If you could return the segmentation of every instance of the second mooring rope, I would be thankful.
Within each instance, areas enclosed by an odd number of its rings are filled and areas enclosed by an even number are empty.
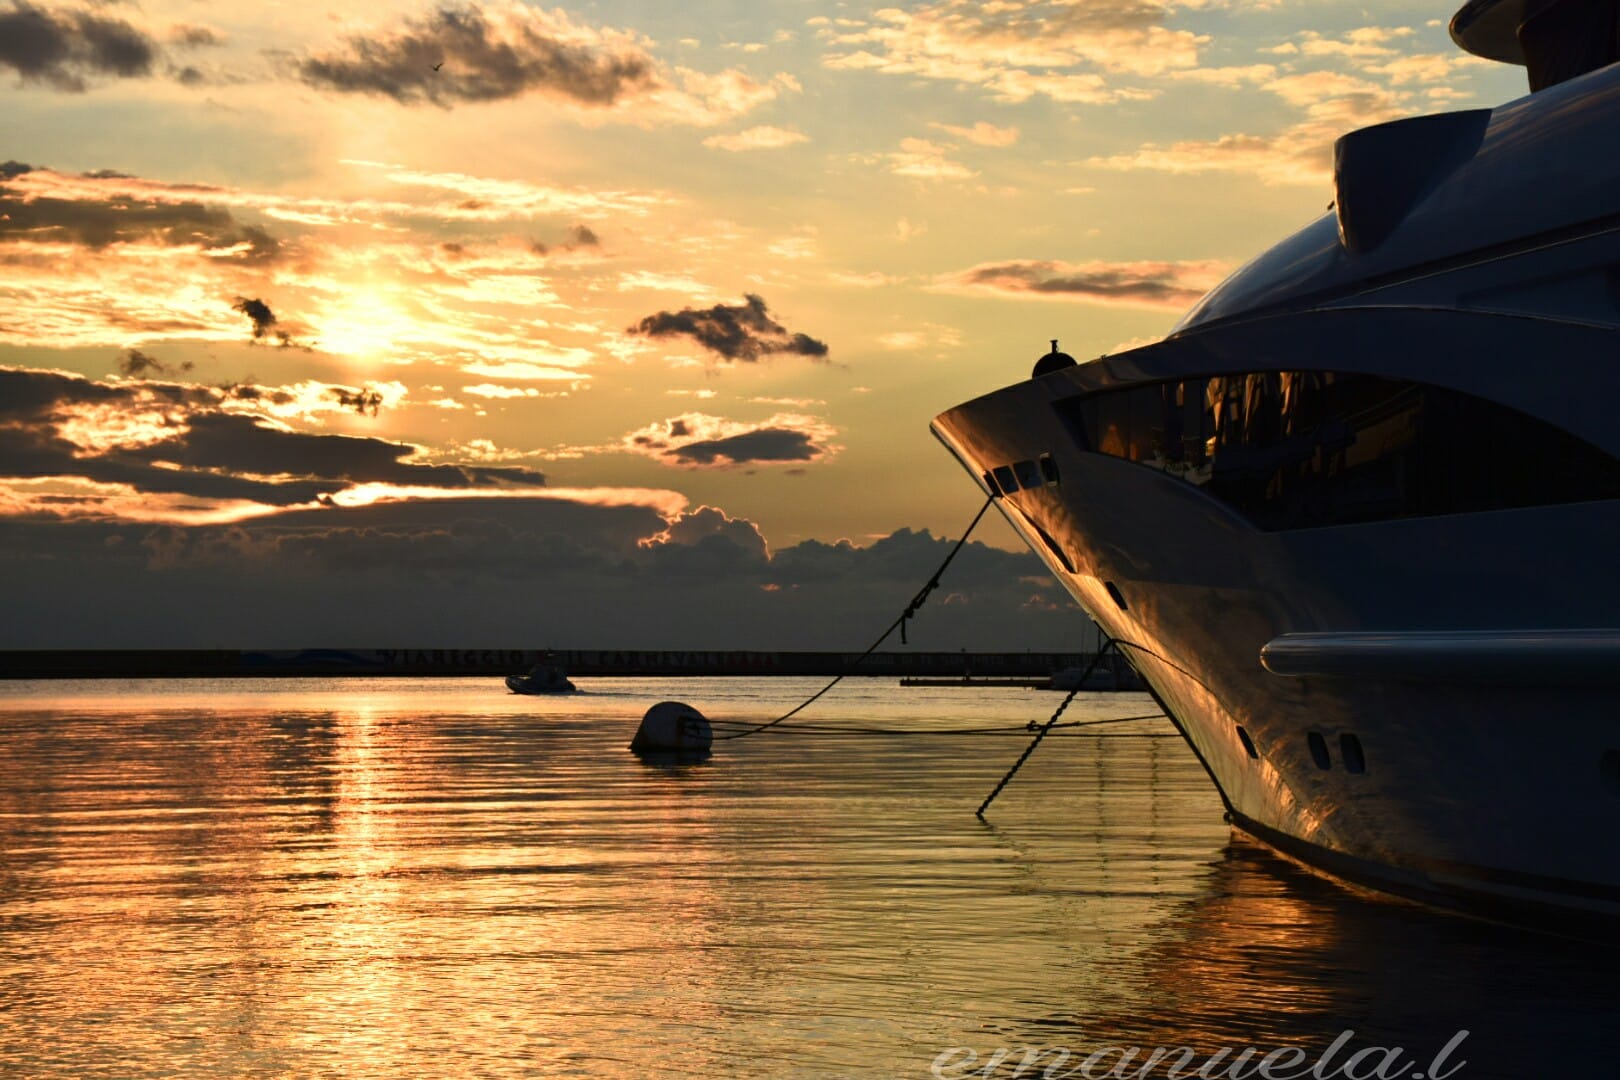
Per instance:
[[[1071,690],[1046,723],[1037,732],[1034,739],[976,811],[976,815],[982,820],[986,809],[1007,785],[1040,743],[1054,727],[1061,716],[1106,654],[1115,647],[1115,641],[1111,637],[1099,649],[1077,682],[1075,689]]]
[[[714,736],[714,742],[744,738],[774,728],[801,712],[831,690],[872,654],[898,629],[901,633],[902,643],[906,641],[905,624],[916,615],[933,591],[939,587],[941,576],[965,545],[994,500],[993,494],[985,502],[943,561],[903,611],[849,667],[800,704],[772,720],[725,734]],[[1034,739],[975,812],[982,821],[986,810],[1042,742],[1056,727],[1079,728],[1154,718],[1159,714],[1072,722],[1059,726],[1059,719],[1110,650],[1116,651],[1119,643],[1110,637],[1099,649],[1081,675],[1074,690],[1070,691],[1050,717],[1036,732]],[[809,735],[994,735],[1017,734],[1006,729],[960,729],[956,731],[915,731],[823,725],[783,729]],[[1163,737],[1156,733],[1146,733],[1137,737]],[[1022,731],[1035,730],[1033,720]]]

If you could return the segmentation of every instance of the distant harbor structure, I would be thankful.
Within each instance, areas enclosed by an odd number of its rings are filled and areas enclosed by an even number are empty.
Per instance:
[[[860,653],[799,651],[384,648],[376,649],[234,650],[20,650],[0,652],[0,678],[193,678],[335,676],[505,676],[524,673],[541,663],[553,663],[573,676],[830,676],[842,674],[894,677],[949,677],[1050,679],[1055,673],[1090,662],[1090,654],[1038,652],[878,652],[861,659]]]
[[[1054,669],[1046,676],[1024,675],[991,675],[975,674],[970,670],[957,677],[933,676],[907,676],[900,679],[901,687],[963,688],[1023,688],[1065,691],[1075,690],[1096,691],[1142,691],[1147,686],[1125,658],[1116,651],[1110,651],[1098,660],[1095,653],[1084,657],[1080,663]]]

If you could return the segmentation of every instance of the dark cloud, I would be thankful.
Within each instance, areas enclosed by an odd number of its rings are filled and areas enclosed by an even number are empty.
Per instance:
[[[1157,300],[1182,297],[1186,291],[1163,279],[1146,278],[1116,270],[1101,270],[1088,273],[1043,277],[1027,268],[1008,265],[984,268],[967,279],[970,284],[994,283],[1014,278],[1025,290],[1040,293],[1065,293],[1108,298],[1131,296]]]
[[[860,649],[903,608],[950,548],[952,540],[905,529],[868,546],[806,542],[770,554],[752,523],[702,507],[671,524],[644,506],[610,507],[546,499],[451,499],[286,512],[233,525],[159,526],[74,519],[0,519],[0,583],[12,618],[0,622],[0,647],[440,647],[513,648],[537,640],[562,648]],[[1027,606],[1049,578],[1035,556],[967,544],[943,578],[944,589],[909,627],[912,646],[925,649],[1072,650],[1091,640],[1085,618],[1055,590],[1045,592],[1060,606]]]
[[[206,26],[189,24],[179,24],[171,28],[167,39],[178,46],[191,48],[223,46],[225,37],[218,31]]]
[[[822,455],[823,449],[817,446],[809,433],[785,428],[764,428],[729,437],[688,443],[667,451],[666,457],[676,464],[702,466],[811,461]]]
[[[327,395],[333,398],[346,408],[353,408],[359,414],[377,416],[384,399],[381,393],[372,388],[351,389],[343,387],[332,387],[327,390]]]
[[[171,464],[183,468],[266,475],[290,475],[352,480],[394,480],[401,460],[415,452],[412,447],[372,438],[338,435],[301,433],[273,427],[258,417],[217,412],[196,414],[187,418],[185,430],[172,438],[127,451],[125,455],[133,459]]]
[[[729,516],[721,508],[704,505],[693,511],[682,513],[657,535],[643,542],[643,547],[654,548],[660,546],[693,546],[721,537],[741,551],[747,552],[751,561],[769,559],[769,551],[765,541],[756,524],[746,518]]]
[[[408,19],[398,32],[349,37],[342,51],[311,56],[298,62],[297,72],[304,81],[319,88],[387,96],[406,104],[425,102],[447,107],[455,103],[501,100],[536,92],[588,106],[607,106],[656,85],[651,58],[630,46],[590,45],[564,39],[548,23],[546,15],[515,9],[494,22],[477,6],[458,7],[444,7],[423,19]]]
[[[1024,260],[984,264],[939,279],[939,286],[946,289],[1083,300],[1127,305],[1182,308],[1201,297],[1224,273],[1225,268],[1212,262],[1095,262],[1075,264],[1050,261]]]
[[[38,82],[66,92],[84,92],[88,76],[140,77],[150,73],[157,55],[156,45],[148,36],[125,21],[81,11],[51,11],[17,0],[7,9],[0,9],[0,66],[13,68],[24,82]]]
[[[829,352],[827,345],[802,333],[791,333],[769,316],[765,301],[757,295],[747,294],[742,305],[719,305],[706,309],[685,308],[677,312],[660,312],[644,318],[626,332],[654,338],[687,337],[724,360],[754,362],[767,355],[782,353],[807,356],[816,359],[824,358]]]
[[[279,511],[233,524],[157,525],[120,519],[120,494],[65,492],[31,500],[30,511],[0,517],[0,586],[9,618],[0,621],[0,647],[465,647],[516,647],[538,639],[560,647],[858,649],[892,620],[951,547],[951,540],[904,528],[868,546],[807,541],[773,552],[753,522],[704,506],[667,520],[647,505],[603,505],[557,498],[440,497],[342,508],[331,498],[356,483],[375,481],[476,495],[493,487],[539,494],[540,475],[523,469],[483,469],[418,462],[412,447],[386,440],[289,431],[261,417],[225,410],[288,396],[273,386],[220,388],[154,381],[102,383],[62,373],[0,368],[0,475],[34,478],[78,477],[209,507],[208,500],[247,499]],[[1053,589],[1037,559],[970,542],[948,570],[943,594],[910,626],[912,644],[926,649],[1068,649],[1088,640],[1085,620]],[[135,442],[111,438],[143,426],[151,429]]]
[[[6,194],[0,185],[0,240],[18,239],[61,240],[97,250],[112,244],[150,240],[170,246],[196,245],[215,251],[246,245],[232,260],[255,263],[272,261],[278,255],[279,243],[263,229],[237,222],[229,212],[194,202],[162,203],[125,199],[100,201],[62,200],[45,197],[26,200]]]
[[[655,458],[666,465],[689,468],[722,468],[752,465],[780,465],[818,461],[838,451],[830,442],[838,432],[820,418],[799,414],[781,413],[761,422],[747,423],[701,413],[691,413],[653,423],[626,436],[622,444],[623,449]]]
[[[189,372],[193,366],[192,361],[186,361],[177,366],[173,367],[158,359],[135,348],[130,348],[121,355],[118,364],[118,371],[125,376],[143,378],[150,374],[161,375]]]
[[[259,299],[237,296],[232,304],[232,309],[245,315],[252,321],[252,340],[256,342],[276,339],[283,348],[294,344],[291,329],[280,321],[265,302]]]
[[[359,483],[371,482],[453,489],[500,486],[536,487],[545,485],[544,474],[521,467],[476,467],[424,464],[405,460],[416,455],[417,447],[369,437],[299,432],[277,427],[260,418],[241,414],[215,412],[195,414],[186,419],[186,429],[172,438],[120,453],[120,458],[145,462],[158,462],[211,473],[287,476]]]
[[[577,224],[569,230],[569,241],[561,245],[562,251],[573,251],[581,248],[600,247],[600,239],[594,231],[582,224]],[[551,246],[539,240],[531,240],[529,244],[530,250],[535,254],[543,257],[551,253]]]
[[[256,340],[262,339],[273,332],[277,324],[277,320],[269,306],[259,299],[238,297],[233,301],[232,308],[246,315],[253,323],[252,337]]]
[[[697,510],[682,514],[659,533],[641,542],[653,573],[659,576],[686,578],[756,577],[766,569],[770,558],[768,545],[756,525],[745,518],[733,518],[717,507],[701,506]]]
[[[169,246],[197,245],[214,253],[236,248],[228,257],[231,262],[270,263],[280,255],[280,243],[262,228],[237,221],[226,209],[208,206],[200,201],[168,202],[151,201],[120,194],[103,199],[61,199],[9,186],[4,182],[40,170],[14,161],[0,167],[0,241],[27,239],[73,243],[96,251],[116,243],[153,242]],[[128,175],[107,169],[83,174],[88,179],[131,179]]]
[[[545,484],[545,474],[528,468],[419,463],[415,446],[375,438],[293,431],[246,412],[222,410],[230,402],[288,403],[294,399],[284,390],[249,387],[218,388],[155,382],[105,384],[54,372],[0,368],[0,476],[18,478],[77,477],[101,483],[126,485],[140,493],[189,495],[200,499],[247,500],[274,507],[308,504],[357,484],[374,483],[456,490],[539,488]],[[118,417],[114,429],[143,419],[148,427],[139,441],[113,436],[74,440],[68,432],[98,427],[98,417]],[[369,399],[374,391],[331,388],[344,403]]]
[[[286,389],[243,383],[219,387],[221,397],[240,402],[262,402],[269,406],[291,406],[298,403],[299,397]],[[334,385],[325,388],[324,395],[346,408],[352,408],[359,414],[376,416],[385,402],[384,396],[371,385],[358,388]],[[181,370],[188,370],[191,365],[187,364]]]
[[[832,544],[810,540],[779,552],[771,563],[770,580],[784,586],[809,585],[855,574],[868,580],[898,582],[915,580],[919,565],[932,570],[948,549],[949,540],[933,536],[929,531],[903,528],[865,547],[858,547],[845,540]],[[1029,552],[1011,552],[972,541],[950,568],[948,582],[951,587],[986,588],[1001,584],[1010,585],[1023,579],[1046,580],[1046,570]]]
[[[37,424],[47,422],[69,410],[81,407],[132,408],[138,402],[157,409],[181,409],[206,407],[216,404],[222,392],[206,387],[168,383],[143,383],[137,387],[99,382],[59,372],[0,366],[0,426]]]
[[[274,481],[196,470],[177,469],[153,464],[162,457],[114,450],[87,454],[82,446],[62,437],[53,425],[0,427],[0,477],[31,479],[75,477],[98,483],[124,485],[145,495],[179,495],[212,500],[245,500],[269,506],[290,506],[314,502],[323,495],[329,496],[349,486],[340,481],[303,479]]]

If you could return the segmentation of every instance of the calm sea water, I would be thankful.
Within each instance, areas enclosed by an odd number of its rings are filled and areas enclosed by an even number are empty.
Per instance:
[[[1031,1046],[1047,1053],[1021,1075],[1071,1075],[1105,1047],[1304,1048],[1314,1058],[1352,1030],[1332,1069],[1367,1051],[1345,1076],[1409,1076],[1466,1029],[1448,1064],[1462,1077],[1620,1076],[1620,987],[1614,953],[1444,916],[1340,889],[1229,835],[1214,792],[1188,749],[1159,720],[1048,739],[981,822],[972,813],[1029,738],[937,733],[1043,720],[1060,698],[1023,690],[902,690],[891,680],[850,680],[783,731],[726,743],[704,764],[646,765],[625,749],[643,711],[659,699],[687,700],[715,720],[768,720],[821,685],[816,680],[580,680],[590,694],[524,699],[483,680],[0,683],[0,1074],[11,1076],[904,1076],[955,1075],[1011,1075]],[[1093,694],[1076,699],[1072,719],[1153,712],[1145,696]],[[837,724],[936,733],[889,736],[825,731]],[[1117,1056],[1098,1058],[1089,1075],[1120,1075]],[[1405,1048],[1404,1072],[1373,1048]]]

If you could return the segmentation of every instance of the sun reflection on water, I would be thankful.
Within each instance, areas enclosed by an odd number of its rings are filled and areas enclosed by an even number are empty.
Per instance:
[[[1562,1053],[1598,1055],[1617,996],[1588,952],[1353,895],[1229,837],[1194,758],[1172,739],[1053,738],[980,824],[971,811],[1021,747],[1020,739],[765,737],[727,744],[706,764],[646,765],[623,750],[643,709],[662,697],[698,701],[712,717],[763,719],[803,689],[795,680],[601,681],[594,693],[553,701],[516,698],[481,680],[9,686],[0,690],[0,1008],[0,1073],[30,1076],[532,1074],[644,1075],[920,1075],[949,1046],[1325,1045],[1343,1028],[1435,1049],[1455,1027],[1475,1027],[1473,1056],[1510,1070],[1530,1045],[1507,1031],[1552,1033]],[[1024,722],[1048,703],[1035,692],[952,691],[903,699],[883,680],[861,680],[817,719],[925,728]],[[1137,700],[1090,694],[1073,708],[1092,717],[1142,710]]]

